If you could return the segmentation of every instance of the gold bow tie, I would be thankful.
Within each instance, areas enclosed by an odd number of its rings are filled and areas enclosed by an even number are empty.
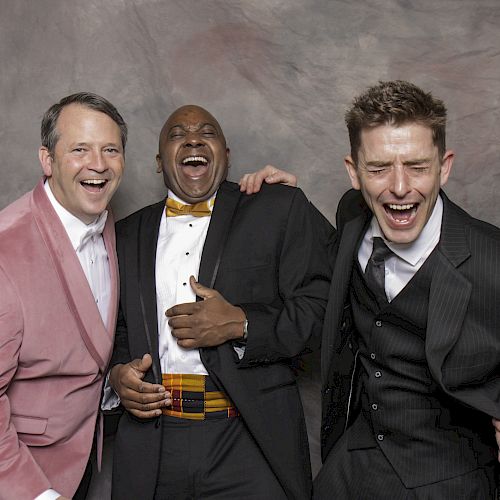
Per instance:
[[[166,203],[166,215],[170,217],[180,216],[185,215],[190,215],[196,217],[210,216],[212,212],[211,211],[210,207],[213,206],[214,200],[215,199],[207,200],[191,205],[183,204],[171,198],[167,198]]]

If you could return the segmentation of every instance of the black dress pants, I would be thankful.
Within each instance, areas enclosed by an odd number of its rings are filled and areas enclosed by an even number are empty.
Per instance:
[[[336,499],[341,500],[473,500],[493,500],[495,496],[494,475],[493,468],[480,468],[459,476],[442,481],[413,488],[406,488],[387,459],[378,446],[362,449],[349,450],[347,446],[349,428],[331,450],[314,482],[313,491],[313,499],[318,500]]]
[[[187,420],[163,415],[163,437],[161,459],[155,496],[155,500],[185,500],[189,499],[238,500],[248,499],[261,500],[277,500],[286,499],[285,493],[262,453],[240,417],[207,419],[202,421]]]

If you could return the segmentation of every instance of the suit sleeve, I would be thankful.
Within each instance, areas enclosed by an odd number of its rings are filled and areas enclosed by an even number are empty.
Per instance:
[[[115,332],[114,346],[112,356],[110,363],[110,369],[117,364],[125,364],[131,361],[131,357],[129,351],[127,322],[123,306],[125,299],[125,282],[127,278],[127,274],[123,268],[125,259],[124,254],[124,238],[120,237],[122,224],[120,222],[115,225],[116,231],[117,257],[118,257],[120,277],[120,285],[119,306],[117,320],[117,324]]]
[[[328,296],[331,273],[328,257],[328,245],[334,234],[334,230],[323,217],[307,200],[301,190],[296,190],[289,209],[281,248],[277,275],[278,283],[278,294],[273,303],[252,303],[240,304],[248,319],[248,337],[244,356],[240,362],[241,367],[249,366],[259,363],[270,363],[298,355],[307,348],[317,348],[320,342],[322,323]]]
[[[120,303],[119,311],[118,312],[117,325],[115,335],[114,347],[112,357],[110,364],[110,369],[117,364],[125,364],[131,361],[131,357],[129,352],[128,343],[128,339],[127,326],[123,311]]]
[[[26,444],[19,440],[17,431],[12,421],[8,391],[17,371],[23,335],[22,307],[14,287],[0,267],[0,287],[2,294],[0,304],[0,500],[9,500],[13,498],[21,500],[31,500],[51,486],[47,478],[35,460]]]

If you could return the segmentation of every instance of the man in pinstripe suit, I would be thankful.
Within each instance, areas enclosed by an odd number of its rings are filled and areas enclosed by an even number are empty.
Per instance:
[[[315,482],[315,498],[376,499],[398,498],[433,499],[479,499],[494,497],[495,440],[490,417],[500,418],[500,307],[500,229],[470,217],[440,191],[450,175],[454,154],[445,147],[446,110],[442,102],[406,81],[380,82],[356,99],[346,116],[352,152],[344,161],[354,189],[345,194],[338,206],[336,243],[332,247],[333,277],[322,343],[322,452],[324,464]]]
[[[500,337],[500,229],[472,218],[449,200],[441,190],[450,175],[454,154],[445,147],[446,110],[442,102],[406,81],[381,82],[356,99],[346,115],[352,153],[344,160],[354,189],[344,194],[337,212],[337,234],[332,249],[333,278],[323,334],[322,355],[322,445],[323,467],[315,481],[315,499],[481,499],[494,497],[495,440],[489,418],[494,417],[500,445]],[[262,181],[296,183],[295,176],[271,166],[243,177],[240,188],[248,193],[257,192]]]

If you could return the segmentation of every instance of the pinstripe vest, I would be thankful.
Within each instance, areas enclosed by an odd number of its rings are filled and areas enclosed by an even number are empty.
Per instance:
[[[357,407],[360,412],[349,433],[349,449],[355,449],[378,445],[391,463],[406,487],[413,487],[445,479],[475,469],[479,462],[487,462],[491,457],[490,448],[472,449],[468,437],[475,436],[474,443],[481,442],[470,426],[470,422],[478,422],[477,429],[488,430],[489,419],[483,415],[460,405],[440,391],[432,378],[427,365],[425,350],[425,339],[430,285],[433,273],[436,249],[421,268],[391,303],[378,304],[367,286],[359,264],[354,265],[351,292],[351,303],[359,350],[360,366]]]

